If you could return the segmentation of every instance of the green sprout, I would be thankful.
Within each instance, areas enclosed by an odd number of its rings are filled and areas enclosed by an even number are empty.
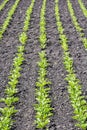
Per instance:
[[[39,38],[41,50],[41,52],[39,52],[39,56],[40,60],[37,64],[39,68],[38,73],[38,77],[36,83],[36,94],[35,92],[36,100],[36,104],[34,104],[34,110],[36,111],[35,120],[36,128],[42,129],[45,128],[47,130],[48,130],[47,126],[50,122],[50,118],[53,114],[52,112],[53,108],[51,106],[51,99],[49,98],[49,94],[50,88],[47,86],[51,84],[52,83],[48,80],[47,75],[47,68],[49,64],[47,59],[46,56],[46,50],[45,52],[47,38],[46,35],[46,22],[45,18],[46,6],[46,0],[43,0],[43,2],[40,15],[40,34]]]
[[[5,0],[1,3],[0,7],[0,11],[4,8],[6,4],[9,0]]]
[[[77,18],[76,18],[74,10],[71,2],[69,1],[71,0],[67,0],[68,9],[70,13],[72,20],[73,23],[77,31],[78,33],[79,31],[79,35],[81,40],[82,41],[85,48],[87,51],[87,41],[85,37],[85,34],[83,32],[84,30],[81,26],[80,28],[80,24],[78,22]],[[83,5],[81,5],[81,0],[78,0],[78,1],[80,5],[82,9],[83,7]],[[87,10],[86,11],[87,13]]]
[[[87,18],[87,10],[82,0],[78,0],[78,2],[83,13],[86,18]]]
[[[86,97],[82,96],[82,88],[80,84],[80,82],[77,78],[74,72],[73,65],[73,60],[70,56],[70,54],[68,48],[68,41],[66,35],[64,33],[64,29],[62,25],[62,23],[60,19],[60,13],[58,5],[59,0],[55,0],[55,15],[56,19],[57,27],[59,34],[60,39],[60,43],[62,46],[64,54],[63,55],[63,62],[66,70],[68,74],[67,74],[65,79],[68,83],[68,91],[72,107],[73,107],[74,115],[75,116],[71,117],[77,121],[76,123],[76,127],[77,126],[83,129],[84,130],[86,130],[87,128],[87,104],[85,100],[85,98]],[[67,0],[69,8],[68,6],[68,8],[72,11],[70,11],[72,15],[73,16],[74,16],[74,12],[73,13],[72,7],[70,3],[70,0]],[[79,25],[78,23],[77,25],[77,19],[74,17],[72,18],[75,20],[73,20],[79,31],[81,31]],[[59,25],[57,24],[60,23]],[[85,38],[84,40],[86,40]]]
[[[23,63],[24,59],[24,55],[25,45],[27,41],[27,33],[28,27],[27,29],[24,33],[24,29],[19,38],[19,40],[21,44],[21,46],[20,44],[17,48],[17,52],[16,55],[13,60],[13,63],[12,68],[10,72],[10,75],[8,79],[9,80],[5,90],[5,98],[1,98],[0,101],[1,103],[2,101],[5,105],[5,107],[1,108],[0,109],[0,115],[1,113],[0,120],[0,130],[11,130],[11,128],[14,122],[12,119],[12,115],[13,115],[19,111],[15,109],[14,104],[15,103],[19,101],[19,99],[20,98],[16,97],[17,91],[18,93],[17,85],[19,81],[19,79],[21,76],[21,72],[22,68],[21,66]],[[26,19],[29,20],[28,22],[27,20],[28,26],[30,23],[30,19],[28,18],[29,19],[25,18],[28,16],[29,18],[33,10],[35,0],[32,0],[30,5],[26,12],[28,13],[26,17],[25,16],[24,27],[26,22]],[[4,30],[5,30],[10,19],[19,1],[20,0],[16,0],[15,4],[13,5],[11,9],[12,9],[9,13],[9,15],[5,22],[6,23],[2,26],[4,26]],[[30,7],[30,11],[29,9]],[[29,17],[28,15],[29,13]]]
[[[10,22],[15,11],[20,1],[21,0],[16,0],[15,2],[9,11],[7,15],[7,17],[4,22],[0,28],[0,39],[2,39],[3,35],[7,28]],[[5,4],[5,0],[3,3]],[[7,2],[7,1],[6,0],[6,2]]]

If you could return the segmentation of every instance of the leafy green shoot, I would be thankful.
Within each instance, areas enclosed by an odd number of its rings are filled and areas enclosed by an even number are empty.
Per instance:
[[[6,4],[9,0],[4,0],[0,5],[0,11],[4,8]]]
[[[59,0],[55,0],[55,14],[57,27],[59,34],[60,39],[60,43],[63,49],[63,61],[65,68],[67,72],[66,78],[65,79],[68,83],[68,92],[69,94],[72,107],[73,107],[74,115],[75,116],[71,117],[77,121],[76,124],[76,126],[83,129],[84,130],[86,130],[87,128],[87,104],[84,96],[82,96],[82,86],[80,84],[79,78],[78,80],[74,72],[73,65],[73,60],[70,56],[69,50],[68,47],[68,41],[66,35],[64,33],[64,29],[62,25],[61,19],[60,18],[60,14],[58,4]],[[80,29],[78,22],[77,24],[77,20],[76,17],[73,17],[73,23],[74,22],[77,29],[77,30],[81,31],[81,27]],[[72,15],[73,16],[74,16],[74,11],[73,13],[72,7],[70,3],[70,0],[67,0],[68,4],[68,7]],[[86,42],[86,39],[83,40]],[[86,47],[86,44],[85,45]]]

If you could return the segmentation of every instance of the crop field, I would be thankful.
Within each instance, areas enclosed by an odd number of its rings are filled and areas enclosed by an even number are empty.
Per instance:
[[[0,0],[0,130],[87,130],[87,0]]]

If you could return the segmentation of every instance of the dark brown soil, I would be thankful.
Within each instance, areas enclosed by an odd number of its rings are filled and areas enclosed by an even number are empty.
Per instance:
[[[46,53],[47,51],[47,56],[50,66],[49,64],[48,71],[48,77],[52,83],[53,84],[49,86],[51,89],[50,93],[50,97],[52,101],[52,107],[54,108],[53,115],[51,118],[51,121],[49,125],[49,130],[82,130],[76,127],[75,126],[75,122],[72,118],[73,114],[73,110],[71,106],[67,89],[68,84],[67,83],[64,79],[65,78],[67,73],[65,70],[63,63],[63,51],[60,44],[59,39],[56,23],[54,8],[55,5],[54,0],[47,0],[46,16],[46,20],[47,42]],[[31,16],[31,22],[28,34],[29,37],[25,48],[25,54],[24,52],[25,61],[23,62],[21,74],[18,85],[17,86],[18,90],[19,90],[17,95],[20,99],[18,103],[14,106],[20,111],[13,117],[16,121],[12,129],[13,130],[36,130],[35,125],[33,124],[35,116],[34,107],[33,109],[33,104],[35,104],[35,83],[37,79],[38,74],[38,70],[37,63],[39,60],[38,52],[40,52],[40,45],[38,37],[39,37],[39,29],[40,11],[42,3],[42,0],[36,0],[33,12]],[[24,17],[25,19],[25,12],[30,3],[30,1],[26,0],[21,0],[17,9],[16,10],[15,14],[14,14],[9,26],[4,34],[3,38],[0,42],[0,97],[4,97],[4,91],[6,86],[8,82],[8,77],[10,73],[10,70],[12,66],[13,59],[15,56],[17,49],[16,47],[20,44],[18,40],[18,35],[22,32]],[[86,97],[87,93],[87,54],[81,41],[79,35],[76,31],[72,22],[71,19],[70,15],[68,11],[66,0],[59,0],[59,5],[61,20],[65,29],[65,34],[67,35],[68,39],[69,50],[74,62],[73,65],[77,77],[81,82],[83,93]],[[84,31],[86,37],[87,35],[87,20],[82,13],[78,3],[74,0],[71,0],[72,3],[75,10],[75,13],[77,17],[80,24],[85,30]],[[14,1],[15,0],[11,0],[0,13],[0,27],[3,22],[5,18],[7,15],[7,11]],[[82,1],[87,5],[87,1],[86,0]],[[0,104],[1,107],[3,105],[1,104]]]
[[[83,0],[83,2],[86,8],[87,8],[87,1],[85,0]]]
[[[0,0],[0,5],[3,1],[4,0]]]
[[[12,0],[8,2],[5,6],[5,8],[3,8],[0,12],[0,26],[1,26],[7,16],[7,12],[9,11],[11,6],[13,5],[14,1]],[[1,3],[1,2],[0,1],[0,3]]]
[[[75,14],[81,27],[84,29],[84,32],[87,38],[87,28],[86,30],[87,27],[87,23],[86,25],[87,21],[87,18],[83,16],[85,15],[83,14],[78,2],[77,1],[73,2],[73,0],[71,0],[72,2],[73,8],[75,12]],[[87,2],[86,1],[86,3],[87,3]]]

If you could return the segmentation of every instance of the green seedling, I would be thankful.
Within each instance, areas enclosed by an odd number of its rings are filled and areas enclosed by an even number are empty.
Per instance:
[[[25,32],[21,33],[21,35],[19,37],[19,41],[23,44],[25,44],[27,40],[27,34]]]
[[[76,127],[77,126],[83,129],[84,130],[86,130],[87,128],[87,104],[85,100],[85,98],[86,97],[82,96],[82,85],[81,87],[80,82],[77,78],[74,72],[73,65],[73,60],[70,56],[70,54],[68,48],[68,41],[66,36],[63,31],[64,31],[60,17],[60,13],[58,5],[59,0],[55,0],[55,14],[57,26],[58,32],[59,32],[60,42],[62,46],[64,54],[63,55],[63,62],[66,70],[68,74],[67,74],[65,79],[68,83],[68,92],[69,94],[72,107],[73,107],[74,115],[75,116],[71,117],[77,121],[76,123]],[[70,3],[70,0],[67,0],[68,4],[69,7],[68,7],[71,11],[72,17],[74,14],[73,10],[72,12],[72,7]],[[74,17],[73,16],[74,20],[72,21],[76,22],[75,25],[76,25],[78,29],[77,30],[81,31],[78,23],[77,22],[76,18]],[[59,25],[57,24],[60,23]],[[86,40],[85,38],[84,40]]]
[[[16,0],[15,2],[9,11],[7,15],[7,17],[4,22],[0,28],[0,39],[2,39],[3,35],[7,28],[10,22],[15,11],[20,1],[21,0]]]
[[[10,72],[10,75],[8,79],[9,80],[5,90],[5,96],[6,94],[5,98],[1,98],[0,101],[1,102],[5,103],[5,107],[4,108],[0,108],[0,115],[1,113],[0,122],[0,130],[11,130],[11,128],[14,122],[12,119],[12,115],[13,115],[19,111],[15,109],[14,104],[15,103],[19,101],[19,99],[20,98],[16,97],[17,91],[18,93],[17,85],[19,81],[19,79],[21,75],[21,68],[22,70],[21,66],[23,63],[24,59],[24,55],[25,45],[27,41],[27,35],[28,27],[27,30],[22,32],[19,38],[19,40],[21,44],[21,46],[20,44],[17,48],[17,52],[15,58],[13,59],[13,63],[12,68]],[[28,26],[30,24],[30,16],[33,10],[35,0],[32,0],[30,5],[27,11],[26,10],[26,14],[27,14],[25,18],[24,24],[25,27],[25,25],[26,22],[25,21],[27,20]],[[18,4],[18,2],[21,0],[16,0],[15,4],[12,7],[10,13],[9,11],[9,15],[5,22],[4,29],[5,30],[10,19]],[[26,18],[27,17],[29,17],[29,18]],[[30,7],[30,11],[29,9]],[[23,30],[24,28],[23,26]]]
[[[1,3],[0,7],[0,11],[4,8],[6,4],[9,0],[5,0]]]
[[[40,17],[40,34],[39,39],[41,48],[44,49],[45,49],[46,45],[46,38],[47,40],[46,35],[46,26],[45,28],[46,24],[45,15],[46,10],[45,6],[46,8],[46,0],[44,0],[43,3],[41,10]]]
[[[71,0],[67,0],[68,9],[70,13],[72,20],[73,23],[77,31],[78,33],[79,31],[79,35],[82,42],[86,50],[87,50],[87,45],[86,41],[87,41],[85,37],[85,34],[83,33],[84,29],[80,27],[80,24],[78,22],[77,18],[76,18],[74,10],[71,2],[69,1]],[[81,0],[78,0],[79,3],[82,8],[83,8],[83,5],[81,5]]]
[[[87,10],[82,0],[78,0],[78,2],[83,13],[86,18],[87,18]]]
[[[50,104],[51,102],[50,98],[48,97],[50,89],[51,88],[47,87],[47,86],[52,83],[46,78],[47,72],[47,70],[46,70],[48,66],[48,61],[47,63],[46,55],[45,51],[41,51],[39,54],[40,60],[38,63],[39,68],[40,68],[38,73],[39,77],[37,79],[38,81],[36,83],[37,88],[36,91],[36,95],[37,105],[36,103],[34,108],[36,112],[36,116],[34,117],[36,117],[35,124],[37,124],[37,126],[35,127],[39,128],[43,129],[41,128],[46,128],[47,125],[50,121],[50,116],[52,116],[52,112],[50,112],[54,109],[52,109]]]
[[[50,122],[50,118],[53,114],[52,113],[53,108],[51,108],[51,101],[49,97],[49,94],[50,88],[47,86],[51,84],[51,83],[46,76],[47,76],[47,69],[48,65],[49,65],[46,57],[46,53],[44,49],[46,48],[46,40],[47,42],[46,33],[46,26],[45,28],[46,24],[45,16],[46,8],[46,0],[43,0],[43,2],[40,15],[40,34],[39,38],[41,50],[41,52],[39,52],[39,56],[40,60],[37,64],[39,68],[37,81],[36,84],[36,88],[37,86],[35,95],[36,97],[36,102],[38,103],[34,104],[34,109],[36,112],[35,118],[36,118],[34,123],[36,124],[36,128],[42,129],[45,128],[47,130],[48,130],[47,126]]]

